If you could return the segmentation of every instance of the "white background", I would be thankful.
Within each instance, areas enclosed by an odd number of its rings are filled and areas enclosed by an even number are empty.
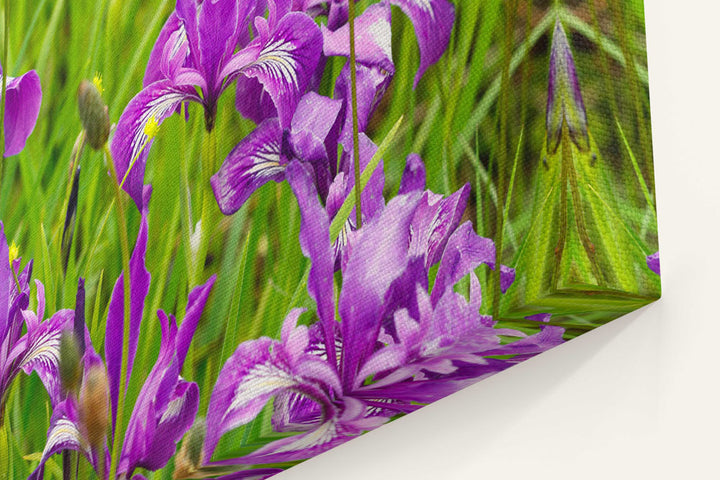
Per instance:
[[[720,121],[720,4],[713,1],[646,0],[646,20],[664,297],[657,303],[599,329],[276,476],[277,480],[358,479],[568,479],[720,479],[717,461],[720,456],[720,288]]]

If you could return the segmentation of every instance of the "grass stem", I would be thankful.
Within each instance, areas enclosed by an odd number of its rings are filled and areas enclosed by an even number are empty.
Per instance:
[[[362,225],[361,200],[362,189],[360,187],[360,179],[361,175],[360,166],[359,139],[359,131],[357,91],[357,76],[355,34],[355,1],[348,2],[349,8],[350,61],[351,89],[353,136],[354,173],[355,177],[356,228],[360,229]]]
[[[117,206],[123,268],[123,318],[123,335],[122,344],[120,381],[118,396],[117,412],[113,440],[111,450],[111,465],[109,478],[113,479],[117,477],[117,472],[124,435],[124,414],[127,385],[129,344],[131,313],[130,253],[126,216],[122,195],[122,191],[117,181],[118,177],[108,145],[104,146],[104,152],[111,174],[111,180],[115,193],[115,202]]]

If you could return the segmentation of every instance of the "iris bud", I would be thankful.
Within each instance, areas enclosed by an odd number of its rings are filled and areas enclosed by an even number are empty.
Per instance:
[[[61,333],[59,352],[59,367],[61,383],[62,387],[65,392],[76,392],[80,384],[82,374],[82,370],[80,348],[72,331],[66,330]]]
[[[107,107],[102,98],[101,93],[97,86],[100,82],[91,82],[83,79],[78,89],[78,102],[80,118],[84,129],[86,133],[86,141],[93,149],[98,150],[102,149],[106,143],[108,139],[110,131],[110,121]]]
[[[97,364],[90,367],[86,373],[81,389],[79,415],[80,422],[90,446],[97,448],[104,448],[104,441],[108,426],[109,400],[109,385],[106,371],[102,364]]]
[[[565,32],[560,21],[557,21],[554,30],[550,58],[550,65],[548,87],[548,97],[546,115],[547,143],[547,151],[552,154],[556,152],[560,144],[564,124],[566,125],[571,140],[582,153],[590,150],[590,142],[588,132],[586,111],[576,71],[573,55]]]

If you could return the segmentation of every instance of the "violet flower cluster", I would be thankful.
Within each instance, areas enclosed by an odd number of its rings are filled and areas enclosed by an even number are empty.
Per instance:
[[[0,221],[0,426],[4,419],[4,409],[11,384],[21,371],[29,375],[34,371],[38,374],[49,394],[52,406],[60,401],[60,393],[58,363],[60,337],[62,330],[73,324],[73,310],[62,310],[53,314],[48,320],[43,320],[45,312],[45,297],[43,284],[36,279],[37,299],[37,311],[29,310],[30,282],[33,264],[32,260],[21,270],[22,259],[17,257],[17,249],[16,245],[8,246],[3,225]]]
[[[308,279],[308,293],[316,301],[318,321],[308,326],[298,322],[304,310],[294,309],[285,320],[279,340],[264,337],[241,344],[223,367],[211,396],[207,417],[207,434],[203,445],[205,467],[270,464],[307,459],[376,427],[401,414],[408,413],[563,342],[563,328],[543,324],[539,332],[529,336],[517,330],[496,327],[493,318],[479,314],[483,295],[474,270],[483,264],[496,268],[494,242],[474,234],[471,222],[460,223],[470,189],[466,187],[446,198],[424,190],[424,170],[421,162],[411,162],[402,179],[401,194],[391,200],[374,219],[349,235],[355,237],[342,268],[342,285],[336,307],[333,276],[335,257],[330,241],[328,213],[320,203],[309,168],[294,160],[287,168],[287,176],[300,205],[302,220],[300,239],[304,254],[313,262]],[[243,457],[213,462],[212,455],[223,434],[253,420],[271,398],[273,402],[272,426],[277,432],[299,432],[295,435],[272,442]],[[468,299],[455,291],[459,281],[469,275],[470,287]],[[501,273],[503,290],[508,289],[514,278],[514,271],[504,267]],[[434,283],[429,280],[432,267],[437,267]]]
[[[95,351],[84,323],[84,301],[79,301],[75,312],[69,315],[76,340],[81,346],[82,379],[79,394],[59,388],[59,375],[53,374],[53,388],[47,388],[52,397],[56,396],[47,441],[38,466],[29,478],[42,479],[46,460],[55,453],[70,450],[81,452],[102,478],[106,477],[111,461],[110,453],[113,442],[122,442],[117,478],[143,479],[141,474],[132,475],[136,469],[143,468],[151,471],[163,468],[176,452],[176,445],[191,426],[199,407],[199,389],[196,383],[184,380],[180,375],[187,353],[215,279],[211,277],[206,283],[193,289],[189,295],[184,317],[179,327],[174,317],[159,309],[158,316],[161,330],[160,349],[156,363],[146,378],[135,403],[124,438],[115,438],[122,356],[124,307],[123,272],[116,282],[109,304],[105,340],[105,361]],[[150,194],[145,190],[141,225],[130,263],[131,301],[129,347],[127,358],[127,379],[131,377],[151,277],[144,264],[148,241],[147,208]],[[109,411],[112,422],[109,429],[103,422]],[[78,298],[84,298],[84,287],[81,281]],[[97,396],[97,386],[104,382],[106,386]],[[53,365],[56,372],[58,353],[56,347]]]
[[[144,88],[128,105],[120,118],[111,148],[119,182],[140,208],[146,163],[152,141],[145,129],[149,122],[160,123],[189,101],[203,105],[206,130],[214,130],[219,96],[237,80],[236,104],[240,113],[258,124],[258,128],[232,151],[212,181],[219,207],[226,215],[235,212],[256,188],[269,180],[280,181],[290,159],[297,158],[313,164],[320,190],[325,192],[336,173],[336,146],[339,137],[346,151],[351,151],[350,68],[346,64],[335,85],[335,102],[327,98],[305,95],[317,89],[328,56],[349,56],[348,9],[346,0],[323,1],[311,0],[222,0],[212,1],[178,0],[175,9],[166,22],[152,51],[144,79]],[[394,73],[390,45],[390,3],[398,5],[410,18],[415,28],[421,55],[420,65],[415,78],[415,85],[428,67],[439,59],[448,44],[454,20],[454,7],[446,0],[385,0],[371,6],[357,20],[358,116],[362,132]],[[319,28],[314,19],[326,15],[328,23]],[[329,113],[318,118],[312,111]]]

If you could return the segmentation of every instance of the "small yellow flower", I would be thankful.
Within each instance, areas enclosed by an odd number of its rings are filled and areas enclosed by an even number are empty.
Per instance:
[[[154,138],[157,134],[159,130],[159,124],[155,116],[152,116],[146,124],[143,131],[147,137],[148,141]]]
[[[98,73],[96,71],[96,73],[92,81],[92,82],[95,86],[100,94],[101,94],[105,91],[104,90],[102,86],[102,76]]]
[[[12,243],[9,248],[9,260],[11,266],[13,262],[19,255],[19,249],[15,242],[12,242]]]

